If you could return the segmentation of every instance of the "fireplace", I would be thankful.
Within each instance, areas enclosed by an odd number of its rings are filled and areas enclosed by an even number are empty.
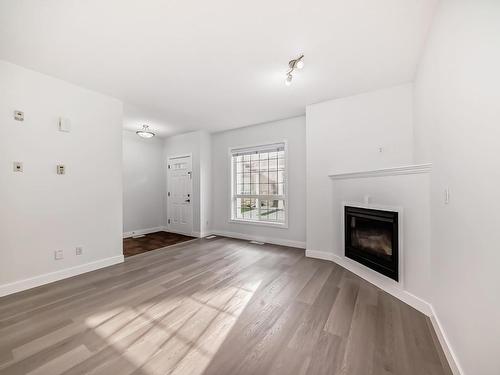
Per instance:
[[[354,260],[386,276],[397,281],[399,280],[399,263],[398,252],[399,248],[398,235],[398,212],[373,209],[349,206],[345,206],[344,213],[345,247],[345,256]]]

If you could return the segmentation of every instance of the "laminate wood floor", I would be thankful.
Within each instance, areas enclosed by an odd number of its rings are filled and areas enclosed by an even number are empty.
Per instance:
[[[192,240],[195,238],[180,234],[162,231],[157,231],[159,232],[150,233],[138,238],[129,237],[123,240],[123,253],[125,257],[127,257],[143,253],[186,241]]]
[[[243,241],[217,237],[213,240],[201,239],[172,246],[168,251],[152,251],[126,259],[124,263],[6,297],[0,298],[0,374],[67,374],[149,375],[154,374],[263,374],[432,375],[451,374],[427,317],[337,265],[324,261],[306,258],[302,250],[270,245],[259,246]]]

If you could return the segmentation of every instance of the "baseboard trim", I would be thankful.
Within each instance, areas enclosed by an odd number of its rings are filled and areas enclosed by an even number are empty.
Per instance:
[[[157,227],[142,229],[140,229],[123,233],[123,238],[127,238],[139,235],[147,234],[165,230],[164,227],[163,227],[159,226],[161,227]]]
[[[196,231],[188,232],[178,231],[170,229],[166,226],[162,226],[164,227],[161,227],[161,230],[166,232],[184,235],[187,236],[198,238],[200,238],[200,232],[194,232]]]
[[[312,258],[320,259],[334,262],[359,276],[367,281],[383,290],[429,317],[445,355],[447,360],[454,375],[465,375],[457,360],[457,358],[450,345],[444,330],[438,319],[433,307],[431,304],[405,290],[389,284],[384,284],[370,275],[368,272],[362,272],[338,255],[329,252],[310,250],[306,250],[306,256]]]
[[[124,262],[124,256],[122,255],[106,258],[76,266],[52,272],[6,284],[0,285],[0,297],[12,294],[57,281],[92,271]]]
[[[399,287],[384,283],[371,276],[369,272],[363,272],[359,269],[337,255],[329,252],[306,250],[306,256],[308,257],[332,261],[347,269],[383,290],[411,306],[427,316],[431,316],[432,312],[432,309],[430,304],[409,292]]]
[[[278,245],[292,247],[296,248],[305,249],[306,245],[305,242],[267,237],[250,235],[235,232],[221,231],[217,230],[213,230],[206,233],[205,236],[212,234],[220,236],[228,237],[245,240],[263,242]]]
[[[453,374],[454,375],[466,375],[463,369],[460,365],[457,357],[450,344],[444,329],[436,314],[436,313],[431,305],[432,314],[430,318],[431,323],[434,329],[439,342],[442,348],[449,365]]]

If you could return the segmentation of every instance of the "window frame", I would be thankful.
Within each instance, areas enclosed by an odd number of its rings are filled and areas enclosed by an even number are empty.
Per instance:
[[[289,200],[288,171],[288,144],[287,140],[280,140],[276,141],[250,145],[235,146],[228,149],[228,167],[230,188],[229,189],[229,196],[228,223],[246,224],[279,228],[285,229],[288,228],[288,216],[289,208],[288,204]],[[266,195],[254,194],[236,195],[236,164],[232,160],[233,154],[236,150],[249,149],[255,148],[256,149],[281,144],[284,146],[284,158],[285,166],[283,176],[283,185],[284,195]],[[283,200],[285,208],[284,211],[284,222],[277,222],[236,218],[236,207],[235,203],[237,197],[262,199],[267,197],[269,201],[275,199]],[[259,212],[260,210],[260,203],[259,205]]]

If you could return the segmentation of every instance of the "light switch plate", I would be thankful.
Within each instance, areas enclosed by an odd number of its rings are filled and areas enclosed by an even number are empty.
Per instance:
[[[79,256],[83,254],[83,247],[79,246],[75,248],[75,253],[78,257]]]
[[[66,118],[60,117],[58,123],[58,125],[59,131],[64,132],[70,132],[71,130],[71,124],[70,120]]]
[[[62,165],[57,165],[57,166],[56,170],[58,175],[64,175],[66,170],[65,171],[65,166],[61,164]]]
[[[21,162],[13,162],[13,171],[16,172],[23,172],[23,163]]]
[[[56,250],[54,253],[54,259],[57,260],[63,259],[63,250]]]
[[[449,204],[450,202],[450,192],[449,188],[446,188],[444,191],[444,202],[445,204]]]

